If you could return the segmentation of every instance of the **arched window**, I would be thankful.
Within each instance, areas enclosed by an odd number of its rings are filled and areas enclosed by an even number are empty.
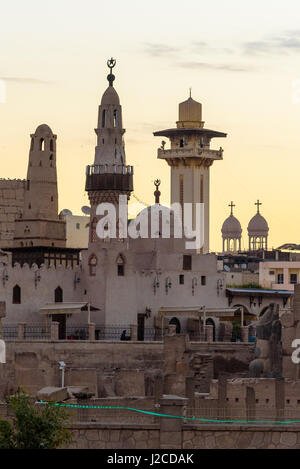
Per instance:
[[[21,304],[21,289],[19,285],[15,285],[13,288],[13,298],[12,300],[13,304]]]
[[[118,127],[118,111],[116,110],[114,110],[113,117],[113,126],[114,128]]]
[[[43,138],[40,139],[40,144],[39,149],[40,151],[44,151],[45,149],[45,142]]]
[[[89,259],[88,263],[89,267],[89,275],[92,276],[96,276],[96,269],[98,262],[97,256],[94,254],[92,254]]]
[[[94,217],[91,224],[90,233],[90,241],[93,242],[91,243],[96,242],[97,238],[96,228],[97,224],[97,220],[98,221],[96,217]]]
[[[61,287],[59,285],[55,290],[54,295],[55,299],[55,303],[63,302],[63,291]]]
[[[181,326],[180,322],[177,317],[173,317],[169,322],[170,325],[175,325],[176,327],[176,334],[179,334],[181,331]]]
[[[31,209],[31,203],[29,203],[28,208],[29,209]]]
[[[53,196],[51,196],[51,202],[55,201],[54,200]]]
[[[54,146],[52,138],[50,141],[50,151],[54,151]]]
[[[117,275],[120,276],[125,276],[125,261],[123,256],[121,255],[123,254],[119,254],[119,255],[116,262],[117,264]]]
[[[54,160],[53,159],[53,154],[51,154],[49,158],[50,161]]]
[[[102,127],[103,129],[106,125],[106,112],[105,108],[102,112]]]

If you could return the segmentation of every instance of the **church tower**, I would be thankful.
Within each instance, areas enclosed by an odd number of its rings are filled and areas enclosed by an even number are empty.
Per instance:
[[[193,203],[193,230],[196,226],[195,211],[195,203],[204,203],[204,244],[201,251],[205,253],[209,252],[209,175],[210,167],[214,161],[223,159],[223,149],[215,150],[210,149],[210,143],[212,138],[219,137],[226,137],[227,134],[211,130],[204,128],[204,123],[202,120],[202,104],[193,100],[190,93],[190,97],[185,101],[179,104],[179,119],[177,122],[177,127],[160,131],[154,132],[154,136],[161,136],[170,138],[170,149],[165,149],[165,143],[163,140],[161,148],[158,149],[158,159],[165,159],[168,164],[171,168],[171,203],[180,203],[182,207],[184,203]]]
[[[24,204],[22,217],[15,220],[15,228],[14,243],[15,247],[46,246],[65,247],[66,243],[66,232],[65,221],[59,218],[58,211],[58,197],[57,182],[56,159],[56,137],[48,125],[44,124],[38,126],[34,134],[31,135],[31,140]]]
[[[241,250],[241,240],[242,230],[241,225],[239,221],[233,214],[233,209],[235,206],[232,201],[229,206],[231,210],[230,216],[224,221],[221,231],[222,233],[223,249],[223,253],[236,253]]]
[[[87,166],[86,171],[86,187],[91,205],[90,231],[89,246],[93,248],[93,244],[102,240],[97,237],[96,230],[96,226],[99,218],[96,213],[97,206],[101,203],[107,202],[112,203],[116,206],[118,215],[119,196],[123,194],[129,200],[131,191],[133,191],[133,166],[126,166],[126,160],[123,136],[125,132],[122,125],[122,109],[120,103],[119,97],[113,85],[115,79],[112,70],[116,63],[115,59],[111,59],[106,63],[110,69],[110,73],[107,77],[109,85],[102,97],[101,103],[98,110],[98,124],[95,130],[97,137],[97,143],[95,151],[94,165]],[[126,213],[126,223],[127,221],[127,211]]]

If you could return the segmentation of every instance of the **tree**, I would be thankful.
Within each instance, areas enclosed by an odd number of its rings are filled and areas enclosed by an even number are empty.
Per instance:
[[[8,401],[8,408],[11,409],[14,415],[12,421],[6,420],[0,420],[0,449],[54,449],[66,443],[70,443],[72,439],[72,434],[65,426],[68,416],[67,412],[59,406],[47,405],[36,406],[31,397],[19,391],[16,395],[9,396]]]

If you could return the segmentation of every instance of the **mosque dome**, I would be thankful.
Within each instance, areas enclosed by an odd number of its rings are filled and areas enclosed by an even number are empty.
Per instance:
[[[120,103],[119,97],[114,87],[113,86],[109,86],[104,93],[102,97],[101,104],[102,105],[119,105]]]
[[[53,135],[53,133],[50,127],[46,124],[41,124],[36,128],[35,135]]]
[[[231,214],[224,222],[221,229],[223,237],[226,237],[237,238],[241,236],[242,230],[241,225],[238,219]]]
[[[249,236],[265,236],[268,234],[269,228],[267,222],[263,216],[258,212],[250,221],[248,225],[248,232]]]

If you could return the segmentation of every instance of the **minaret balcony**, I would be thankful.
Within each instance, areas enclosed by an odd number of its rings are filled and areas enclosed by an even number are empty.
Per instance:
[[[223,160],[223,149],[215,150],[207,149],[199,147],[184,147],[180,148],[167,149],[159,148],[157,154],[157,158],[166,160],[173,159],[184,159],[191,158],[217,160]]]
[[[116,165],[108,164],[104,164],[100,165],[93,165],[87,166],[86,171],[86,184],[85,188],[87,191],[106,190],[133,191],[133,166],[129,166],[117,164]]]

